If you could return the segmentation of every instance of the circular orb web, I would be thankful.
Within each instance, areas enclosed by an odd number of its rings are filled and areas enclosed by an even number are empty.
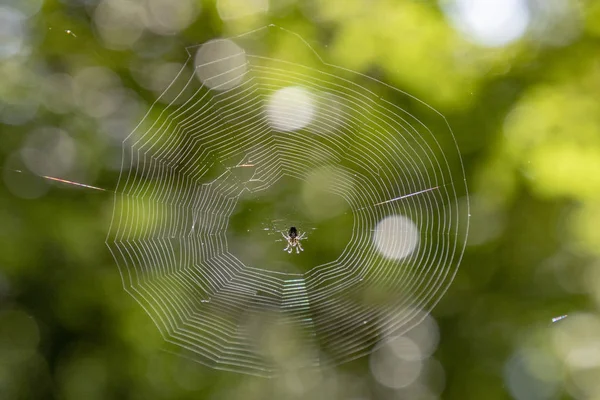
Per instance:
[[[324,63],[302,38],[279,27],[269,26],[234,38],[217,40],[189,49],[190,59],[136,128],[123,142],[123,159],[107,243],[119,267],[125,289],[144,308],[164,338],[168,350],[212,367],[272,377],[284,370],[314,368],[342,363],[370,353],[378,342],[411,329],[437,303],[452,281],[462,257],[468,225],[468,207],[459,207],[458,200],[468,198],[460,154],[445,118],[426,104],[405,93],[363,75]],[[301,253],[286,254],[282,234],[293,225],[308,233]],[[289,58],[273,58],[266,43],[289,44]]]

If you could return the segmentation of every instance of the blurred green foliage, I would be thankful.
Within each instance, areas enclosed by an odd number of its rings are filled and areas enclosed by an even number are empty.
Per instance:
[[[533,29],[505,46],[484,47],[452,25],[446,11],[449,1],[282,0],[267,2],[268,11],[252,10],[254,2],[193,0],[174,2],[120,0],[12,0],[0,4],[5,40],[0,39],[0,103],[2,183],[0,190],[0,399],[131,399],[344,398],[544,399],[565,398],[592,399],[600,397],[600,232],[600,3],[593,1],[528,2],[540,15],[553,4],[562,4],[558,18],[573,25],[535,33]],[[36,130],[52,126],[68,133],[77,150],[64,157],[65,148],[47,150],[59,155],[44,173],[112,190],[119,175],[122,142],[173,77],[167,64],[186,61],[186,48],[216,37],[235,35],[273,22],[301,35],[327,63],[359,71],[414,95],[439,110],[449,120],[460,147],[471,192],[472,216],[467,251],[453,285],[433,312],[441,333],[436,357],[445,372],[444,392],[418,395],[384,388],[371,376],[368,356],[329,371],[302,391],[288,381],[260,379],[212,370],[159,350],[163,340],[150,319],[123,289],[119,273],[104,243],[112,212],[113,194],[50,182],[27,172],[20,150]],[[273,54],[293,54],[299,61],[310,57],[286,41],[267,43]],[[101,67],[90,83],[83,70]],[[147,67],[165,63],[164,76]],[[71,156],[76,170],[59,168]],[[552,324],[552,318],[569,314],[567,318]],[[104,118],[122,112],[120,118]]]

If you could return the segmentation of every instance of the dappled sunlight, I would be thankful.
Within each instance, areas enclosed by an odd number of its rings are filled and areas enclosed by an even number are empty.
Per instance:
[[[454,399],[583,400],[600,398],[600,2],[571,0],[441,0],[437,1],[301,0],[4,0],[0,10],[0,399],[338,399],[390,400]]]

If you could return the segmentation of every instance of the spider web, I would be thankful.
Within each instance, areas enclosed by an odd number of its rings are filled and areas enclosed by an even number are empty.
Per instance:
[[[230,39],[219,39],[191,49],[187,63],[123,144],[123,165],[114,197],[115,207],[106,243],[118,264],[125,290],[144,308],[163,336],[169,350],[211,367],[270,377],[290,368],[315,368],[343,363],[369,353],[378,342],[412,328],[439,300],[452,281],[462,256],[468,225],[468,209],[459,208],[458,199],[468,196],[462,164],[452,132],[443,116],[414,97],[360,74],[324,63],[300,36],[273,25]],[[303,254],[286,254],[280,233],[294,226],[307,233]],[[291,54],[273,56],[267,51],[268,43],[293,43]]]

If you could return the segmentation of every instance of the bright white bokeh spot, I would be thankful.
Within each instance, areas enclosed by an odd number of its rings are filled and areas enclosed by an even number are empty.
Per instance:
[[[530,12],[525,0],[451,0],[445,4],[444,9],[453,26],[471,40],[482,45],[492,47],[500,47],[519,39],[527,30],[530,20]]]
[[[386,387],[394,389],[398,389],[406,387],[416,381],[420,374],[422,369],[422,357],[418,346],[409,338],[400,336],[389,341],[376,351],[370,355],[370,367],[371,373],[378,383]]]
[[[198,49],[195,59],[196,73],[197,77],[206,87],[216,90],[226,90],[235,87],[241,83],[247,70],[247,62],[244,50],[231,40],[225,39],[220,39],[207,42]]]
[[[269,0],[217,0],[217,10],[220,17],[223,21],[231,20],[258,14],[265,13],[269,10]]]
[[[9,7],[0,6],[0,60],[4,58],[8,58],[17,54],[21,51],[24,43],[25,33],[24,23],[25,17],[20,11]]]
[[[420,232],[415,224],[408,218],[401,215],[393,215],[385,218],[377,224],[373,238],[375,245],[380,253],[387,258],[400,260],[408,256],[415,250],[419,243]]]
[[[307,126],[313,120],[314,112],[314,104],[310,93],[304,88],[292,86],[281,89],[275,92],[269,100],[267,108],[267,117],[272,128],[279,131],[293,131],[301,129]]]

